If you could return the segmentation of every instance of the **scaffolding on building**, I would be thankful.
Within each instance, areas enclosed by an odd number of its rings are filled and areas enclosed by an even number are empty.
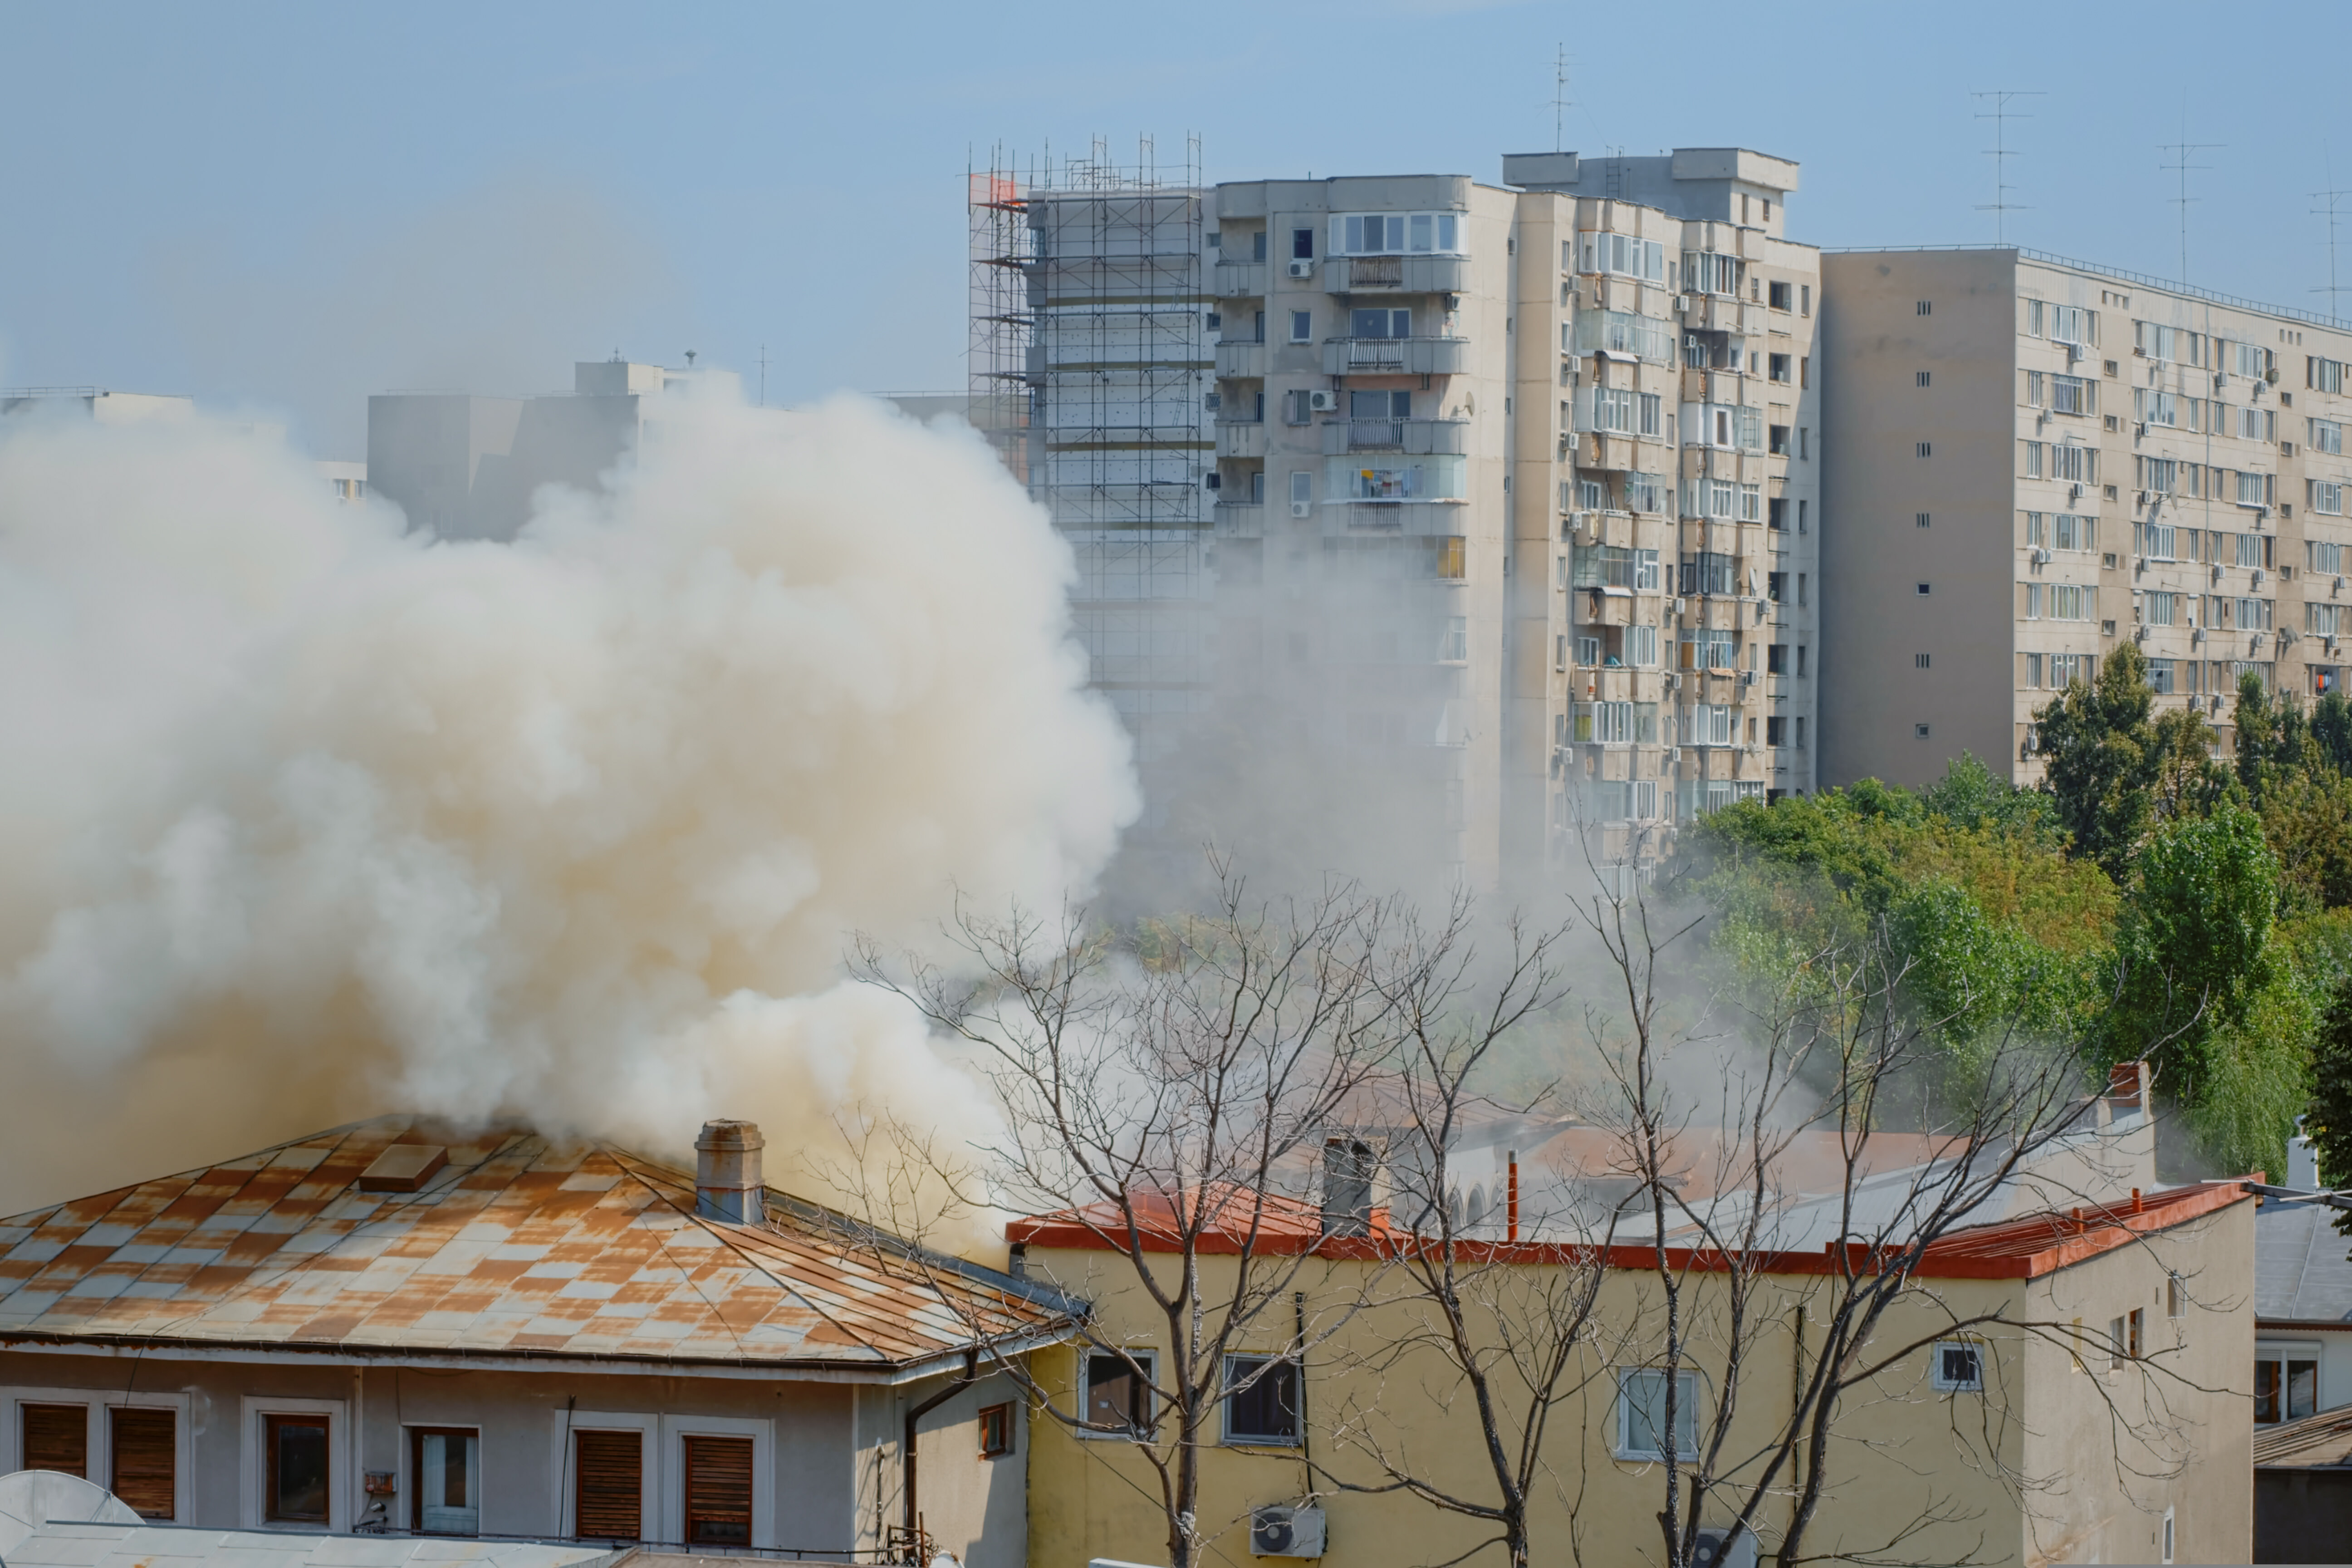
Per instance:
[[[1146,762],[1174,745],[1183,718],[1200,710],[1206,692],[1209,509],[1203,496],[1215,465],[1206,411],[1213,368],[1207,335],[1205,206],[1197,136],[1178,163],[1162,164],[1148,137],[1131,165],[1114,163],[1098,138],[1087,156],[1017,168],[999,154],[970,175],[971,418],[1071,542],[1080,574],[1072,605],[1095,687],[1108,695],[1137,734]]]

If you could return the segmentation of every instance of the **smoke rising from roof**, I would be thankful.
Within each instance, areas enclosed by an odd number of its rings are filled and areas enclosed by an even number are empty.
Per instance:
[[[517,543],[440,543],[404,533],[390,509],[345,507],[280,443],[205,422],[114,428],[44,420],[0,437],[0,1212],[237,1152],[390,1107],[684,1147],[706,1114],[760,1120],[780,1152],[862,1102],[954,1131],[976,1114],[909,1012],[838,980],[845,931],[923,943],[956,896],[1049,902],[1087,887],[1137,809],[1124,731],[1084,686],[1083,658],[1067,638],[1068,550],[975,437],[925,430],[856,399],[788,416],[705,395],[598,496],[548,489]]]

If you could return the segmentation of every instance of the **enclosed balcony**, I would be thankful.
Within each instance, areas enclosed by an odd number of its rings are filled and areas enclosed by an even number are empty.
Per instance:
[[[1334,294],[1372,291],[1412,293],[1459,293],[1466,290],[1469,279],[1469,260],[1460,256],[1403,255],[1334,258],[1326,264],[1326,288]]]
[[[1322,426],[1322,450],[1328,457],[1360,452],[1398,452],[1412,455],[1459,455],[1465,452],[1468,420],[1349,418],[1326,421]]]
[[[1324,374],[1336,375],[1377,374],[1456,374],[1467,370],[1470,343],[1465,337],[1353,337],[1327,339],[1324,344]]]
[[[1748,335],[1759,335],[1763,330],[1763,308],[1728,296],[1709,294],[1686,295],[1687,306],[1683,314],[1683,324],[1686,330],[1727,331]]]

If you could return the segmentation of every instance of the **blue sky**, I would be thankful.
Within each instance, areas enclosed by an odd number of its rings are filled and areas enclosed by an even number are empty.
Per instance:
[[[771,402],[828,391],[960,386],[964,337],[963,175],[969,158],[1081,151],[1098,134],[1123,158],[1149,132],[1166,158],[1197,132],[1211,179],[1416,170],[1497,177],[1501,153],[1552,146],[1555,47],[1568,47],[1572,86],[1561,141],[1582,152],[1742,143],[1803,163],[1790,233],[1827,246],[1991,239],[1992,135],[1973,90],[2039,89],[2010,128],[2012,241],[2168,278],[2179,272],[2178,185],[2160,144],[2198,142],[2188,252],[2194,282],[2278,303],[2326,308],[2326,235],[2310,192],[2352,184],[2352,125],[2345,74],[2352,7],[2333,4],[1682,5],[1650,8],[1429,3],[1118,5],[126,5],[0,0],[0,385],[86,384],[176,392],[282,414],[324,456],[359,455],[365,393],[400,385],[531,391],[568,385],[570,360],[613,353],[677,363],[689,347],[756,380],[764,342]],[[2352,198],[2340,231],[2352,284]]]

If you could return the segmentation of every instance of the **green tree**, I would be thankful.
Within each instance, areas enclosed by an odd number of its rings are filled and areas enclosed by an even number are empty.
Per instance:
[[[2176,710],[2157,718],[2144,657],[2127,642],[2107,657],[2095,685],[2077,681],[2036,714],[2040,749],[2048,759],[2046,779],[2058,821],[2071,836],[2074,853],[2095,860],[2118,882],[2125,880],[2141,844],[2161,822],[2210,808],[2226,792],[2228,777],[2210,759],[2211,732],[2199,713]]]
[[[2315,1144],[2323,1182],[2332,1186],[2352,1185],[2352,981],[2339,980],[2328,992],[2315,1031],[2311,1071],[2312,1093],[2305,1110],[2304,1131]],[[2335,1222],[2339,1232],[2352,1235],[2352,1211],[2338,1212]]]

